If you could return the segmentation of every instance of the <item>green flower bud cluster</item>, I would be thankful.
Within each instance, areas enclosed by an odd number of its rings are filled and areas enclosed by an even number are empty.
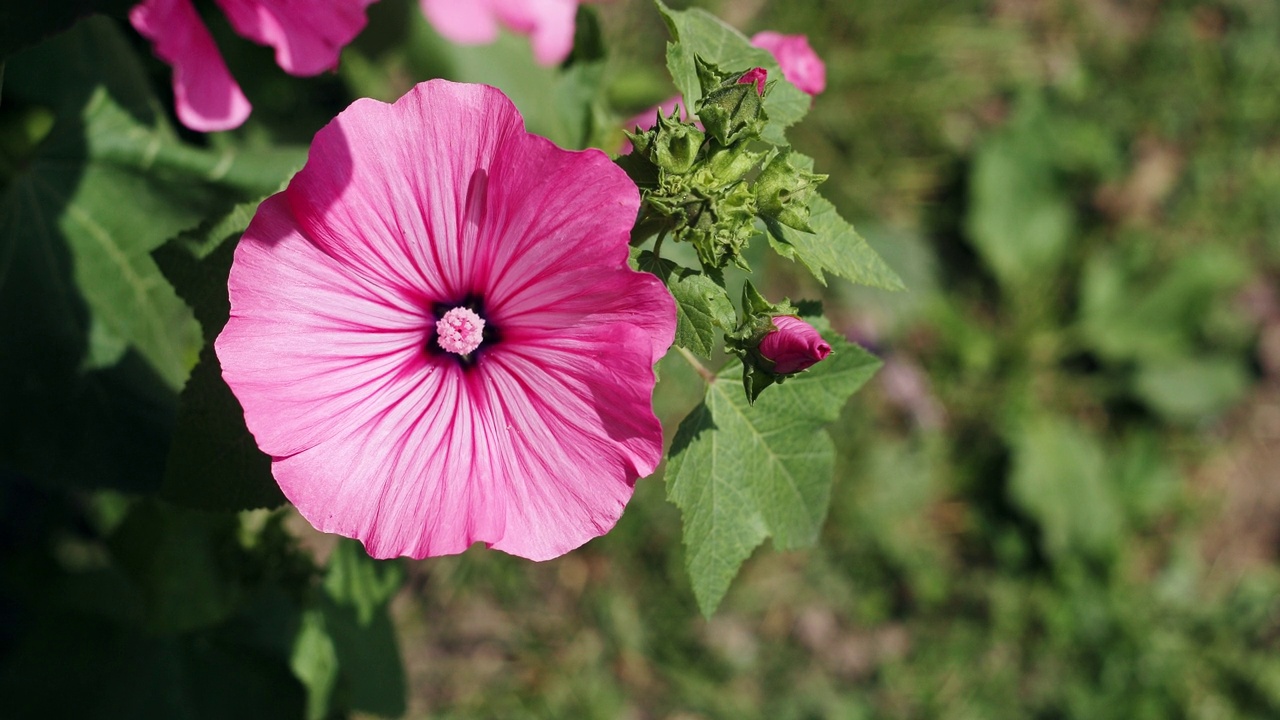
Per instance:
[[[659,111],[654,127],[646,131],[627,132],[635,151],[619,161],[644,191],[644,204],[638,225],[668,234],[674,241],[691,242],[704,269],[711,273],[731,263],[748,270],[742,253],[756,233],[756,218],[809,232],[807,207],[817,185],[827,178],[792,166],[787,160],[789,151],[772,148],[760,138],[769,120],[763,103],[773,85],[762,68],[752,68],[744,72],[727,73],[698,57],[696,64],[703,97],[693,107],[699,123],[682,119],[679,106],[668,116]]]

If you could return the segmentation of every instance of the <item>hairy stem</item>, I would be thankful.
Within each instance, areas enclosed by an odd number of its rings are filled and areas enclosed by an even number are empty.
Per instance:
[[[716,380],[716,375],[708,369],[688,350],[679,346],[675,346],[677,350],[684,358],[703,379],[708,384],[713,384]]]

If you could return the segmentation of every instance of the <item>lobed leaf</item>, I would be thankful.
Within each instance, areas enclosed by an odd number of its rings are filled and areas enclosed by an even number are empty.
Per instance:
[[[831,332],[823,334],[835,351],[826,360],[766,392],[751,406],[741,390],[742,366],[734,360],[708,385],[704,401],[681,423],[670,449],[666,476],[668,496],[682,511],[687,565],[700,608],[707,616],[716,608],[742,563],[769,536],[779,549],[793,549],[814,543],[828,507],[835,458],[833,442],[822,426],[836,419],[846,400],[873,375],[881,361]]]
[[[235,207],[228,215],[200,229],[185,233],[155,251],[154,256],[168,278],[193,309],[202,326],[206,344],[179,398],[177,421],[167,458],[161,493],[164,498],[181,505],[208,510],[241,510],[282,505],[286,500],[272,477],[270,458],[259,450],[245,423],[242,406],[222,378],[221,368],[212,343],[229,318],[230,306],[227,291],[227,281],[237,241],[252,218],[257,203],[247,203]]]
[[[677,321],[675,344],[690,350],[708,359],[715,347],[717,326],[722,330],[732,329],[736,322],[736,314],[725,288],[703,273],[657,257],[650,250],[639,254],[638,263],[639,269],[655,274],[666,283],[676,301]]]
[[[821,283],[826,284],[825,273],[829,272],[855,283],[891,290],[904,290],[905,286],[897,275],[825,198],[816,195],[811,202],[809,223],[814,232],[808,233],[774,223],[769,224],[769,239],[771,247],[785,258],[802,263]]]

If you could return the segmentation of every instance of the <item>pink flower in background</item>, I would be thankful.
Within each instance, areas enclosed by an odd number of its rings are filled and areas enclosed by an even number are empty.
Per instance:
[[[826,76],[825,65],[812,48],[804,35],[785,35],[771,31],[762,31],[751,38],[752,44],[768,51],[777,59],[785,79],[809,95],[816,96],[824,91],[826,84]]]
[[[775,364],[774,371],[779,374],[789,374],[802,371],[824,359],[831,353],[831,347],[810,324],[794,316],[780,315],[773,318],[773,324],[777,329],[764,336],[759,345],[759,351],[761,355]]]
[[[205,132],[237,128],[248,116],[252,108],[228,70],[210,34],[189,0],[146,0],[130,9],[129,18],[134,28],[150,41],[157,56],[172,66],[176,109],[180,122],[192,129]],[[313,75],[336,67],[340,51],[366,26],[365,8],[375,0],[215,0],[237,32],[248,39],[275,48],[276,61],[284,71],[300,76]]]
[[[555,65],[564,61],[572,50],[578,0],[420,0],[423,12],[438,32],[448,40],[461,44],[488,44],[497,39],[499,23],[516,32],[530,36],[536,60],[543,65]]]
[[[662,455],[662,429],[652,410],[653,366],[674,340],[675,302],[657,277],[628,269],[628,240],[640,200],[628,176],[599,151],[570,152],[526,131],[514,105],[496,88],[435,80],[419,85],[393,105],[359,99],[316,135],[307,164],[282,192],[265,200],[237,248],[229,282],[232,317],[215,344],[225,378],[243,405],[247,423],[261,449],[273,457],[273,474],[288,498],[317,529],[360,539],[374,557],[458,554],[476,541],[537,561],[558,556],[611,529],[631,496],[635,480],[654,471]]]

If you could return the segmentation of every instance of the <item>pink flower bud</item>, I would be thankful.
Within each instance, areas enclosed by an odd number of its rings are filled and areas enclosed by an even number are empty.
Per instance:
[[[758,94],[762,96],[765,90],[765,85],[767,77],[767,70],[760,67],[754,67],[741,75],[737,81],[737,84],[750,84],[754,83]]]
[[[768,51],[776,57],[783,74],[784,78],[809,95],[814,96],[823,92],[826,84],[826,74],[825,65],[812,48],[804,35],[785,35],[771,31],[764,31],[756,34],[751,40],[752,44]]]
[[[764,336],[759,345],[759,351],[762,356],[775,364],[774,372],[778,374],[792,374],[806,369],[827,357],[831,352],[831,347],[810,324],[794,316],[781,315],[773,317],[773,324],[777,329]]]

